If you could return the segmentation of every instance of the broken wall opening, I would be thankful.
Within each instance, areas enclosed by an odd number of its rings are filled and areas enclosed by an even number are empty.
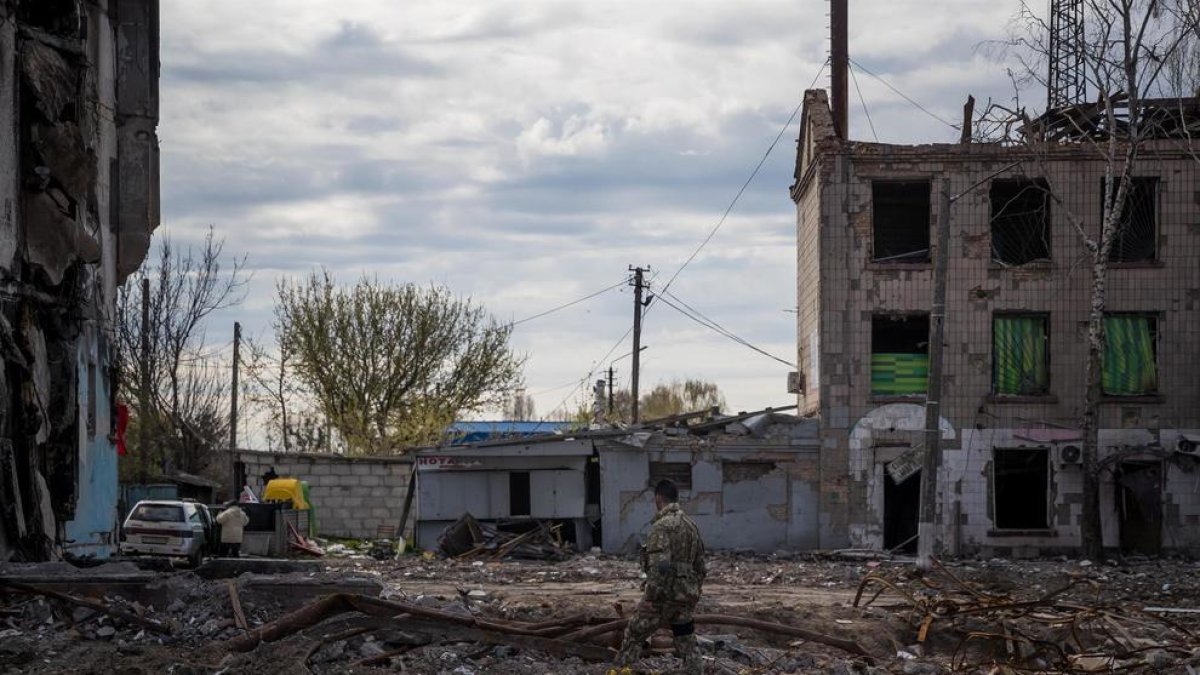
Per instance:
[[[993,448],[992,487],[994,506],[994,527],[999,530],[1049,530],[1049,500],[1050,496],[1049,473],[1049,449],[1045,447],[1028,448]]]
[[[929,181],[901,181],[881,180],[872,182],[872,207],[873,261],[895,263],[926,263],[930,261],[930,205],[931,185]]]
[[[1014,179],[993,181],[989,191],[991,214],[991,254],[994,261],[1007,265],[1022,265],[1039,260],[1051,259],[1050,242],[1050,198],[1048,185],[1042,180]]]
[[[1162,498],[1163,476],[1163,463],[1151,461],[1128,461],[1120,463],[1114,475],[1119,523],[1119,538],[1122,551],[1156,556],[1161,552],[1163,509]]]
[[[531,494],[530,473],[526,471],[515,471],[508,474],[509,484],[509,515],[514,516],[531,516]]]
[[[910,554],[916,552],[919,514],[920,490],[920,471],[916,472],[897,484],[889,472],[884,471],[884,529],[883,544],[884,550]]]
[[[928,375],[929,314],[909,314],[905,315],[876,315],[872,316],[871,367],[871,395],[876,396],[922,396],[927,392]]]
[[[1157,231],[1157,178],[1149,177],[1134,177],[1132,181],[1119,219],[1115,236],[1109,256],[1110,262],[1122,263],[1155,261],[1156,257]],[[1115,198],[1121,183],[1120,179],[1114,179],[1114,193],[1111,198],[1107,195],[1104,180],[1100,181],[1102,199],[1100,217],[1103,218],[1105,207]]]
[[[680,491],[690,491],[692,487],[692,465],[688,462],[673,462],[649,461],[649,486],[652,490],[660,480],[671,480]]]

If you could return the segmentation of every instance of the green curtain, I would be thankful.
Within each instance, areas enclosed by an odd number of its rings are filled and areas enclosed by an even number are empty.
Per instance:
[[[1002,395],[1038,395],[1048,392],[1048,380],[1046,332],[1046,320],[1042,317],[1015,317],[995,317],[994,322],[994,373],[995,393]]]
[[[927,391],[929,355],[920,353],[873,353],[871,363],[871,372],[872,394],[879,396],[900,396],[923,395]]]
[[[1102,375],[1102,387],[1105,394],[1116,395],[1142,395],[1157,392],[1157,373],[1155,357],[1152,317],[1142,316],[1105,316],[1106,345]]]

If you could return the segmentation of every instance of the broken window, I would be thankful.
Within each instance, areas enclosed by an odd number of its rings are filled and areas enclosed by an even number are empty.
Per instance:
[[[1019,396],[1034,396],[1046,394],[1049,390],[1049,378],[1048,319],[1043,315],[998,315],[993,318],[993,392],[998,395]]]
[[[871,392],[873,396],[918,396],[926,394],[928,374],[929,315],[877,315],[872,317]]]
[[[994,524],[997,529],[1033,530],[1048,529],[1049,477],[1049,448],[1034,448],[997,448],[993,450],[993,471]]]
[[[690,490],[692,485],[692,465],[688,462],[663,462],[649,461],[649,487],[653,488],[660,481],[665,479],[673,482],[680,491]]]
[[[1151,261],[1156,258],[1156,206],[1157,178],[1133,178],[1120,217],[1109,257],[1109,262],[1136,262]],[[1102,219],[1109,201],[1103,180],[1101,186],[1102,202],[1101,217]],[[1114,199],[1120,185],[1120,179],[1114,179]]]
[[[509,472],[509,516],[531,516],[531,501],[530,472]]]
[[[993,182],[990,189],[991,219],[991,239],[992,259],[1003,264],[1018,265],[1050,258],[1049,196],[1048,187],[1044,181],[1023,180],[998,180]]]
[[[1104,316],[1106,340],[1102,375],[1102,392],[1109,395],[1145,395],[1157,393],[1157,317],[1150,315],[1128,314],[1112,314]]]
[[[923,263],[930,261],[930,181],[875,181],[872,185],[873,256],[874,262]]]

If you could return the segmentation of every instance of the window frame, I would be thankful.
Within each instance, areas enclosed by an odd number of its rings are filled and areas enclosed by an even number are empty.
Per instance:
[[[990,487],[990,499],[992,510],[991,518],[993,531],[1000,534],[1023,533],[1041,533],[1053,531],[1052,517],[1054,496],[1053,494],[1052,453],[1050,446],[1000,446],[992,448],[992,461],[989,473]],[[1038,527],[1003,527],[1000,523],[1000,512],[999,491],[996,486],[998,458],[1000,454],[1008,451],[1035,451],[1044,452],[1046,457],[1045,467],[1044,504],[1044,526]]]
[[[1155,387],[1153,391],[1137,393],[1111,393],[1104,386],[1104,372],[1107,367],[1108,351],[1112,346],[1112,341],[1106,324],[1104,352],[1101,356],[1101,380],[1100,385],[1102,398],[1111,399],[1153,399],[1162,397],[1160,357],[1161,353],[1160,347],[1161,333],[1161,317],[1159,313],[1140,311],[1105,311],[1103,317],[1104,321],[1112,317],[1130,317],[1147,319],[1151,321],[1150,329],[1151,335],[1150,345],[1152,349]]]
[[[998,178],[990,182],[988,194],[989,212],[989,259],[994,264],[1007,267],[1019,267],[1032,264],[1050,262],[1054,260],[1052,209],[1049,183],[1043,178],[1008,177],[1010,178]],[[1043,201],[1042,226],[1045,249],[1045,256],[1032,258],[1023,262],[1014,262],[1003,260],[999,257],[995,243],[997,219],[1014,217],[996,213],[996,204],[993,191],[1004,185],[1022,186],[1043,191]],[[1025,189],[1017,190],[1016,196],[1020,196]]]
[[[1151,192],[1149,213],[1152,219],[1153,230],[1150,257],[1127,260],[1114,257],[1119,251],[1118,244],[1120,240],[1115,238],[1106,263],[1116,266],[1135,266],[1156,264],[1160,262],[1159,250],[1161,213],[1160,186],[1163,182],[1160,176],[1142,176],[1129,176],[1136,190],[1138,185],[1149,185]],[[1105,204],[1107,200],[1106,181],[1100,178],[1100,198],[1098,220],[1102,225]],[[1117,235],[1119,239],[1121,230],[1127,227],[1127,221],[1134,215],[1129,213],[1131,192],[1127,197]],[[1120,177],[1116,177],[1113,182],[1119,189]]]
[[[991,370],[991,396],[1000,399],[1010,400],[1014,399],[1051,398],[1053,377],[1052,368],[1052,338],[1050,313],[1046,312],[997,311],[992,313]],[[1044,390],[1037,393],[1005,393],[998,391],[997,373],[999,364],[999,355],[996,343],[996,326],[999,319],[1023,318],[1041,319],[1043,327],[1044,352],[1043,356],[1046,379]]]
[[[890,400],[911,401],[924,400],[928,394],[928,377],[926,377],[924,391],[906,394],[890,392],[876,392],[874,385],[874,376],[875,372],[874,355],[879,354],[896,353],[894,352],[876,352],[876,341],[875,337],[876,321],[880,319],[904,319],[923,318],[927,329],[926,333],[928,337],[928,329],[931,325],[931,316],[929,312],[920,311],[912,312],[872,312],[871,317],[871,328],[870,341],[868,346],[869,354],[867,373],[869,394],[872,400]],[[924,354],[926,358],[926,369],[928,369],[929,344],[927,336]]]
[[[917,177],[883,177],[870,179],[871,193],[871,239],[869,255],[869,262],[875,265],[928,266],[932,261],[933,233],[933,180],[927,176]],[[879,199],[877,193],[877,187],[885,185],[903,185],[905,184],[922,184],[926,186],[926,200],[925,255],[920,258],[908,258],[901,254],[879,257],[877,250],[879,237],[877,236],[880,224]]]

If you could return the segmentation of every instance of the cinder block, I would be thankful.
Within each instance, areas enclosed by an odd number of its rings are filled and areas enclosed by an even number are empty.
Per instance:
[[[362,462],[351,464],[351,471],[352,475],[363,477],[375,477],[376,468],[373,464]]]
[[[359,484],[363,486],[370,487],[380,486],[383,482],[380,476],[367,473],[359,477]]]

